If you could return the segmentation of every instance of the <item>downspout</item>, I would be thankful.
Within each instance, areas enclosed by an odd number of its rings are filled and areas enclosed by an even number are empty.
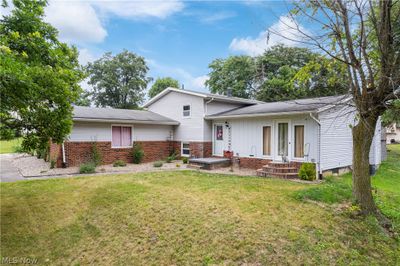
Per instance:
[[[309,114],[312,120],[313,119],[318,125],[318,136],[317,138],[318,142],[317,147],[318,145],[317,154],[317,163],[316,180],[320,179],[319,178],[319,177],[322,173],[320,162],[321,156],[321,124],[319,120],[311,113]]]
[[[213,101],[214,99],[214,97],[212,98],[208,101],[205,103],[205,115],[209,114],[206,112],[208,112],[207,107],[207,105]]]
[[[62,147],[62,159],[63,167],[67,166],[66,165],[65,152],[64,142],[63,140]]]

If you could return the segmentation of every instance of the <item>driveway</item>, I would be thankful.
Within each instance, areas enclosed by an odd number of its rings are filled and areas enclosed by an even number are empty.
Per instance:
[[[18,169],[14,166],[13,161],[14,157],[18,155],[15,154],[0,154],[0,181],[3,182],[12,182],[22,180],[27,180],[19,173]]]

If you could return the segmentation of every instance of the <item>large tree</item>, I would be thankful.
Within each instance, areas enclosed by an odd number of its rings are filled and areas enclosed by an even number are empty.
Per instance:
[[[254,59],[249,56],[231,56],[226,59],[217,59],[211,62],[209,66],[211,70],[209,74],[209,78],[204,84],[209,87],[211,92],[226,95],[230,89],[233,96],[245,98],[250,98],[254,92],[255,87],[254,86],[255,66]]]
[[[60,144],[69,133],[72,125],[72,108],[71,103],[76,100],[81,89],[78,83],[83,79],[83,74],[79,66],[77,49],[59,41],[57,30],[48,23],[43,22],[46,0],[13,0],[14,8],[10,14],[1,18],[0,23],[0,58],[1,62],[0,81],[0,90],[1,105],[0,110],[1,130],[24,131],[24,139],[22,145],[27,149],[45,149],[50,139]],[[3,6],[8,4],[3,1]]]
[[[92,100],[96,106],[129,109],[133,109],[138,108],[143,101],[145,93],[144,92],[148,83],[151,79],[147,75],[148,69],[144,58],[126,50],[114,56],[109,52],[105,54],[99,59],[87,65],[86,69],[89,76],[88,84],[93,86]]]
[[[179,82],[176,80],[170,77],[166,77],[162,78],[157,78],[154,83],[150,89],[148,93],[149,98],[152,98],[164,90],[169,87],[178,88],[179,88]]]
[[[286,25],[296,31],[302,42],[316,47],[332,58],[342,63],[345,67],[349,78],[348,84],[355,108],[358,114],[356,124],[352,127],[353,143],[353,193],[356,201],[359,205],[363,214],[377,214],[382,218],[373,200],[369,167],[369,154],[376,125],[379,118],[399,96],[400,92],[400,2],[391,0],[379,1],[358,0],[336,1],[315,0],[311,2],[307,1],[295,2],[291,17],[296,26]],[[313,34],[303,30],[296,19],[307,19],[320,27],[318,34]],[[279,32],[272,32],[280,36]]]

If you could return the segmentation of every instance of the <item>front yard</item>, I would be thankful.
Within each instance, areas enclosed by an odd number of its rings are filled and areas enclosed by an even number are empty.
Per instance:
[[[39,264],[66,264],[70,265],[99,264],[103,265],[120,264],[170,265],[175,264],[306,264],[396,265],[400,260],[399,241],[385,235],[373,218],[364,219],[353,217],[349,202],[351,194],[349,176],[332,179],[323,185],[298,183],[282,180],[232,176],[185,171],[81,177],[66,179],[52,179],[0,184],[1,192],[1,256],[6,257],[26,257],[38,259]],[[400,190],[400,148],[393,146],[389,161],[383,165],[373,182],[378,191],[376,195],[379,205],[398,225]]]

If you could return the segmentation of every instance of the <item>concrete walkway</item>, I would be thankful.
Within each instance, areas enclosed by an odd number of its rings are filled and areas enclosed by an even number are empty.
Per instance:
[[[3,182],[12,182],[22,180],[26,180],[20,173],[13,163],[13,158],[18,155],[16,154],[0,154],[0,181]]]

